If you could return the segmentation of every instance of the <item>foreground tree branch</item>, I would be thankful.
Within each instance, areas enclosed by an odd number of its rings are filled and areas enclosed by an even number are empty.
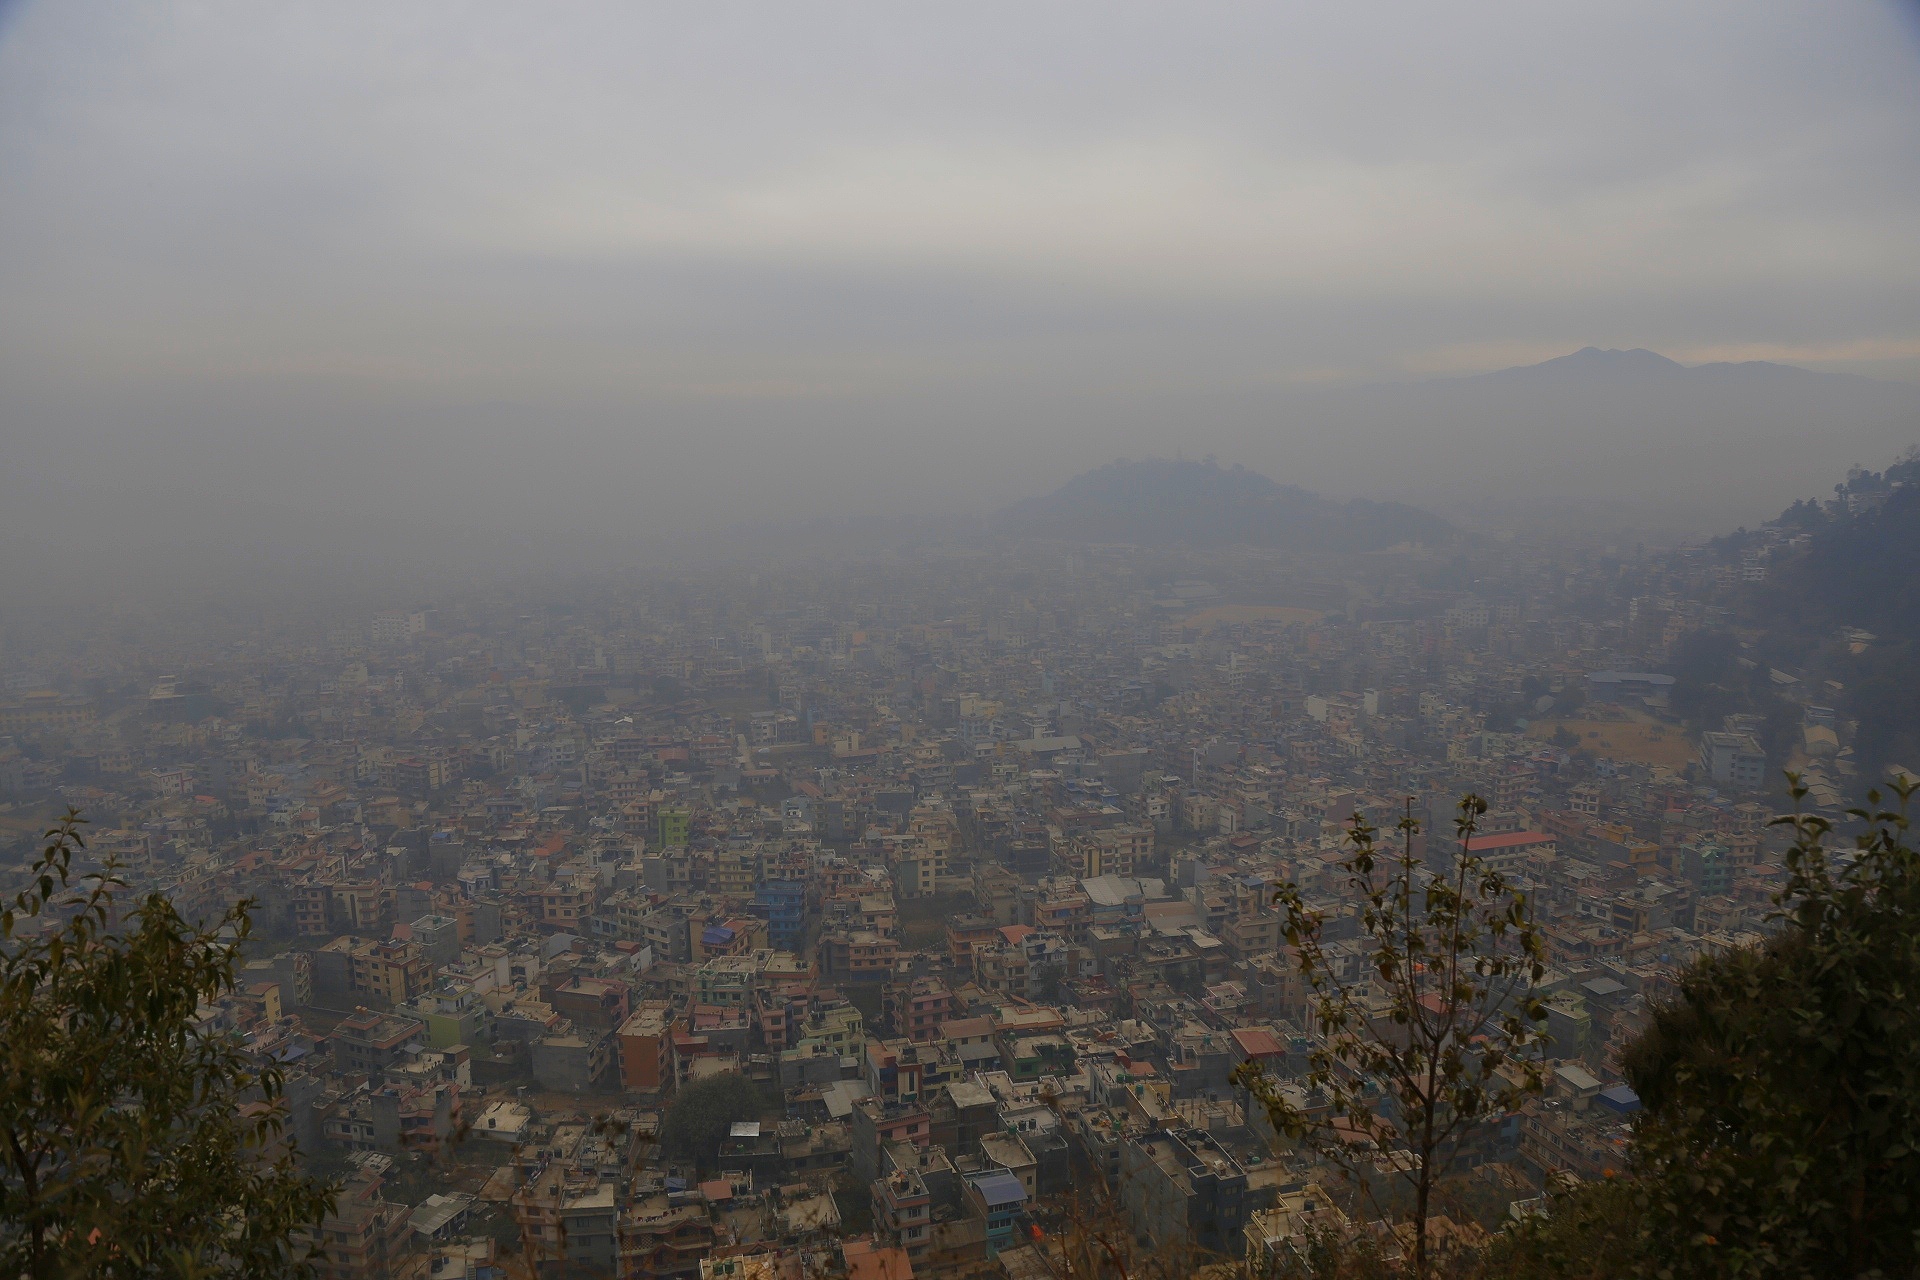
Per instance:
[[[1324,919],[1291,883],[1274,895],[1286,914],[1285,935],[1299,958],[1318,1032],[1306,1075],[1294,1084],[1327,1098],[1330,1107],[1312,1115],[1255,1062],[1242,1063],[1234,1077],[1268,1113],[1273,1125],[1340,1167],[1370,1201],[1382,1165],[1412,1193],[1412,1268],[1419,1280],[1429,1276],[1428,1217],[1435,1186],[1449,1173],[1466,1138],[1485,1120],[1507,1114],[1545,1083],[1535,1046],[1544,1012],[1533,991],[1544,970],[1542,942],[1524,896],[1473,852],[1472,841],[1486,801],[1469,794],[1459,804],[1453,865],[1445,874],[1430,874],[1414,853],[1420,825],[1408,800],[1394,854],[1377,851],[1377,830],[1357,813],[1348,831],[1352,853],[1341,863],[1361,910],[1360,926],[1374,944],[1367,978],[1350,983],[1335,973],[1323,941]]]

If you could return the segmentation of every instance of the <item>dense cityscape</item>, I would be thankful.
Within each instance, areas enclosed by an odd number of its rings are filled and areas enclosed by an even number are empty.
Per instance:
[[[1920,0],[1466,5],[812,4],[0,0],[0,1280],[1920,1280]]]
[[[1800,774],[1810,808],[1834,817],[1862,783],[1839,683],[1758,661],[1739,605],[1807,535],[1783,522],[1689,551],[1541,550],[1477,537],[1356,554],[1004,540],[426,597],[326,621],[243,615],[76,625],[20,614],[0,643],[0,888],[24,883],[46,827],[69,805],[86,817],[80,872],[105,866],[203,922],[252,900],[240,982],[194,1021],[280,1069],[300,1159],[344,1188],[319,1232],[332,1278],[587,1275],[732,1280],[1056,1277],[1071,1241],[1117,1214],[1130,1245],[1158,1257],[1272,1264],[1331,1224],[1392,1232],[1388,1214],[1274,1125],[1234,1072],[1251,1061],[1282,1082],[1301,1077],[1321,1030],[1274,892],[1291,883],[1322,913],[1336,979],[1360,983],[1372,960],[1342,864],[1357,820],[1397,841],[1411,812],[1415,855],[1437,872],[1452,866],[1460,797],[1485,798],[1469,850],[1525,894],[1544,943],[1538,1091],[1464,1140],[1431,1227],[1438,1249],[1470,1249],[1539,1206],[1553,1179],[1614,1177],[1639,1100],[1623,1079],[1622,1049],[1693,958],[1758,940],[1781,882],[1783,769]],[[1704,721],[1687,654],[1701,636],[1744,636],[1734,658],[1772,698]],[[676,1101],[727,1076],[751,1086],[719,1131],[677,1146],[662,1128]]]

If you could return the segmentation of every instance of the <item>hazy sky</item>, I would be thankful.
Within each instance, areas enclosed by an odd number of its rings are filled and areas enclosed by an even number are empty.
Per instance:
[[[1920,9],[1912,4],[1136,4],[114,3],[0,1],[0,438],[7,489],[279,511],[573,528],[584,517],[695,528],[741,515],[991,505],[1120,454],[1206,447],[1210,399],[1282,403],[1296,386],[1502,368],[1588,345],[1653,348],[1685,361],[1760,358],[1920,382]],[[1307,472],[1298,478],[1359,492],[1354,475]]]

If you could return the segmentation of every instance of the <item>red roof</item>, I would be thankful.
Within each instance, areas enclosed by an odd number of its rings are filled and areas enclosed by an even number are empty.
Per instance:
[[[1285,1055],[1285,1048],[1270,1031],[1260,1028],[1236,1028],[1230,1032],[1245,1058],[1260,1058]]]
[[[843,1257],[847,1265],[849,1280],[913,1280],[913,1271],[908,1255],[903,1248],[875,1248],[869,1240],[848,1240],[843,1243]]]

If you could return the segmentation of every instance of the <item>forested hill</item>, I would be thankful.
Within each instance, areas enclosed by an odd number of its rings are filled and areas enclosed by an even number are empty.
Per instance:
[[[1885,634],[1887,639],[1915,634],[1920,625],[1920,455],[1896,464],[1883,473],[1856,472],[1830,502],[1801,501],[1785,512],[1775,526],[1794,533],[1803,545],[1775,558],[1769,602],[1783,609],[1778,622],[1810,628],[1815,635],[1844,625]]]
[[[1111,463],[1080,475],[1047,496],[1019,502],[1001,512],[994,524],[1008,533],[1089,542],[1209,546],[1241,544],[1309,551],[1371,551],[1406,543],[1436,544],[1451,541],[1456,531],[1445,519],[1400,503],[1334,499],[1240,467],[1223,468],[1213,461],[1149,459]]]
[[[1768,649],[1842,685],[1838,700],[1845,713],[1860,722],[1855,747],[1863,777],[1876,778],[1888,763],[1920,769],[1920,501],[1920,455],[1912,454],[1883,473],[1855,471],[1830,501],[1799,501],[1763,532],[1738,534],[1720,541],[1718,549],[1729,553],[1772,542],[1767,582],[1750,593],[1745,604],[1748,623],[1761,631]]]

